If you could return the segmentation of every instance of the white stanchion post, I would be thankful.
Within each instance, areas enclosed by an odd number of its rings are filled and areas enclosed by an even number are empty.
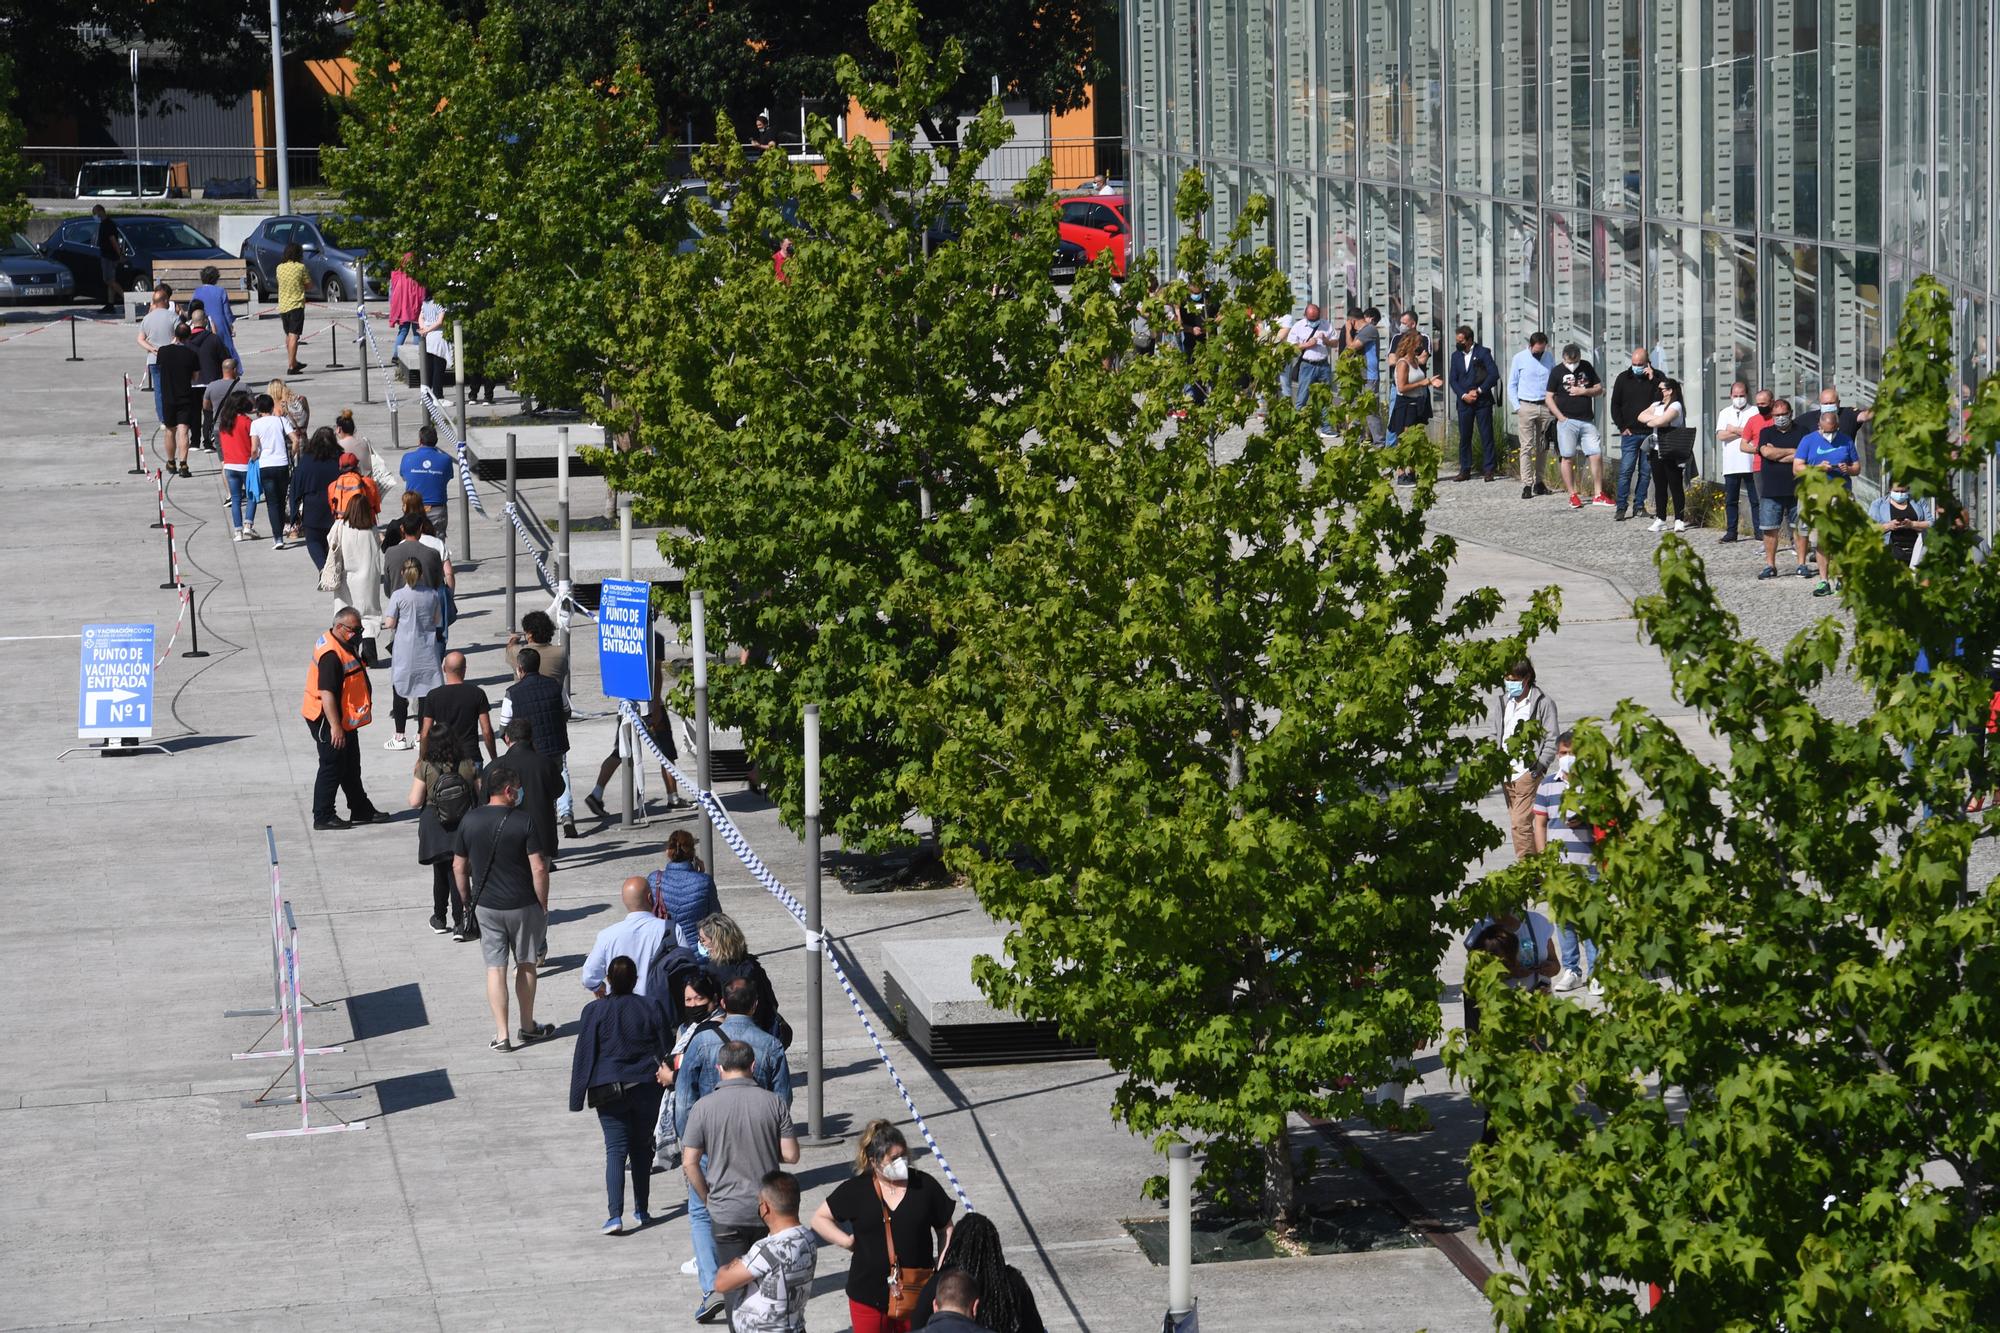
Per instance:
[[[819,705],[807,704],[804,710],[804,802],[805,840],[809,858],[806,901],[808,942],[805,954],[806,1018],[809,1057],[808,1072],[808,1139],[813,1142],[823,1142],[824,1074],[822,973],[823,969],[820,806],[821,747]]]
[[[270,934],[273,998],[271,1006],[225,1010],[224,1017],[271,1017],[277,1020],[272,1026],[284,1025],[283,1044],[286,1049],[272,1052],[251,1052],[234,1058],[263,1058],[286,1053],[291,1045],[290,1010],[286,994],[283,964],[283,906],[280,868],[272,826],[266,825],[266,831],[270,873]],[[311,1009],[327,1009],[332,1006],[308,1004]]]
[[[701,794],[709,791],[711,779],[708,686],[708,662],[703,592],[698,590],[690,592],[690,613],[692,644],[693,691],[695,714],[697,803]],[[712,816],[704,809],[704,818],[699,830],[699,850],[704,869],[712,875],[714,866],[713,843],[714,829]]]
[[[289,903],[284,903],[283,910],[286,938],[284,951],[287,979],[288,1000],[291,1007],[292,1048],[290,1052],[295,1086],[293,1097],[300,1111],[300,1124],[297,1128],[249,1133],[247,1139],[290,1137],[366,1129],[367,1121],[344,1122],[316,1126],[311,1123],[310,1108],[312,1101],[359,1097],[361,1093],[350,1091],[321,1095],[310,1092],[307,1070],[307,1056],[342,1052],[342,1047],[315,1048],[306,1046],[303,1031],[304,1006],[300,974],[297,926]],[[276,1104],[261,1098],[249,1105]]]
[[[1193,1171],[1190,1146],[1186,1144],[1169,1144],[1169,1210],[1168,1223],[1169,1245],[1169,1320],[1185,1316],[1194,1309],[1191,1287],[1191,1228]]]
[[[558,589],[565,594],[570,587],[571,575],[570,549],[570,480],[569,475],[570,455],[569,428],[561,425],[558,429],[558,519],[557,578]],[[558,608],[558,621],[562,645],[567,653],[571,638],[567,608]]]

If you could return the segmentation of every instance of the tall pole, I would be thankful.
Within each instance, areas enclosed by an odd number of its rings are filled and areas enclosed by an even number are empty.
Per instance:
[[[566,589],[571,577],[569,449],[569,432],[567,426],[558,427],[558,530],[557,575],[559,589]],[[562,645],[567,653],[571,638],[567,615],[560,615]]]
[[[283,52],[280,13],[280,0],[270,0],[270,15],[274,137],[276,152],[276,172],[279,212],[286,215],[292,212],[289,173],[285,86],[282,64]]]
[[[1191,1232],[1192,1166],[1190,1145],[1173,1144],[1168,1146],[1169,1164],[1169,1319],[1187,1315],[1193,1308],[1191,1285]]]
[[[807,881],[807,927],[810,937],[806,954],[806,1014],[808,1053],[808,1138],[815,1142],[823,1140],[824,1067],[823,1046],[822,971],[823,965],[821,870],[820,801],[820,717],[818,704],[807,704],[804,710],[804,804],[805,838],[809,855]]]
[[[506,529],[506,556],[505,626],[510,632],[518,626],[517,612],[517,574],[518,534],[511,517]],[[517,468],[516,436],[514,432],[507,432],[506,437],[505,472],[506,502],[513,512],[518,513]]]
[[[453,327],[454,375],[456,399],[456,419],[458,439],[462,442],[467,440],[467,424],[465,386],[466,380],[462,321],[454,319]],[[467,562],[471,561],[470,538],[470,504],[462,479],[457,500],[457,526],[459,533],[459,558]]]
[[[623,814],[622,823],[627,829],[636,825],[634,772],[640,752],[640,743],[634,728],[621,717],[618,725],[626,730],[627,745],[621,746],[620,780]],[[619,512],[621,559],[621,578],[631,581],[633,571],[632,550],[632,496],[623,494],[619,499]],[[650,660],[652,615],[649,603],[646,620],[647,648]],[[649,709],[660,701],[656,698],[649,701]]]
[[[134,47],[130,52],[130,68],[133,99],[135,187],[135,200],[142,200],[145,196],[140,136],[139,51]]]
[[[690,613],[692,636],[692,657],[696,739],[696,799],[710,790],[710,752],[708,686],[708,665],[703,592],[697,590],[690,593]],[[713,836],[712,819],[704,808],[702,822],[698,830],[699,850],[704,869],[713,874]]]

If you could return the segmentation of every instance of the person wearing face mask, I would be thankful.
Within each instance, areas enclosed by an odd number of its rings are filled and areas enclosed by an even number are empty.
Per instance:
[[[1493,481],[1498,464],[1494,432],[1494,404],[1501,377],[1491,350],[1477,343],[1472,327],[1462,324],[1455,333],[1455,349],[1449,361],[1449,387],[1458,407],[1459,469],[1454,481],[1463,482],[1471,480],[1473,469],[1473,432],[1478,431],[1482,448],[1481,472],[1486,483]]]
[[[1794,458],[1806,431],[1795,422],[1789,400],[1780,396],[1773,400],[1770,419],[1758,431],[1755,442],[1760,463],[1758,484],[1766,566],[1758,575],[1760,581],[1779,577],[1776,560],[1780,529],[1790,528],[1796,551],[1795,574],[1803,578],[1811,575],[1806,534],[1799,528]]]
[[[1496,721],[1496,738],[1514,761],[1503,789],[1509,816],[1511,838],[1517,859],[1525,859],[1537,851],[1533,816],[1535,795],[1541,779],[1555,761],[1559,723],[1556,705],[1536,684],[1533,663],[1524,658],[1509,670],[1503,683],[1504,691]],[[1536,732],[1526,754],[1514,754],[1518,736],[1532,725]]]
[[[1587,504],[1612,508],[1612,500],[1603,491],[1602,441],[1594,419],[1595,399],[1605,393],[1603,384],[1594,365],[1582,357],[1580,348],[1575,342],[1564,345],[1561,363],[1552,374],[1545,400],[1556,421],[1556,435],[1560,467],[1571,509],[1582,509]],[[1579,493],[1576,457],[1579,452],[1588,460],[1592,497],[1587,503]]]
[[[907,1140],[889,1121],[876,1119],[864,1127],[856,1154],[854,1176],[833,1190],[812,1216],[811,1227],[824,1242],[850,1251],[846,1289],[852,1333],[907,1333],[924,1284],[928,1281],[949,1236],[954,1205],[950,1194],[930,1175],[910,1168]]]
[[[1763,413],[1761,407],[1752,407],[1746,381],[1739,380],[1732,382],[1730,402],[1718,412],[1716,437],[1720,449],[1725,495],[1725,526],[1720,542],[1736,543],[1740,495],[1747,498],[1749,519],[1754,538],[1761,538],[1754,455],[1741,447],[1746,428]],[[1768,395],[1760,395],[1760,402],[1768,405]]]
[[[584,1007],[573,1052],[569,1107],[572,1114],[589,1107],[597,1112],[606,1152],[605,1180],[608,1215],[600,1230],[609,1236],[624,1233],[625,1180],[629,1170],[634,1207],[633,1230],[651,1225],[649,1206],[654,1147],[651,1132],[657,1118],[667,1066],[668,1032],[661,1008],[635,992],[644,974],[634,958],[619,953],[604,968],[603,994]]]
[[[1556,762],[1538,786],[1533,809],[1537,850],[1557,846],[1562,863],[1577,867],[1591,883],[1597,881],[1592,823],[1580,813],[1563,811],[1564,799],[1570,788],[1570,773],[1575,761],[1572,733],[1566,732],[1558,737]],[[1594,975],[1599,950],[1594,942],[1580,939],[1572,926],[1557,924],[1556,941],[1561,969],[1551,984],[1556,992],[1574,991],[1587,985],[1593,995],[1603,991]]]
[[[519,776],[502,761],[488,767],[482,776],[488,803],[465,813],[454,834],[454,876],[458,891],[477,927],[487,971],[487,996],[497,1032],[489,1047],[502,1053],[514,1048],[509,1029],[507,973],[511,959],[519,1011],[518,1040],[524,1044],[554,1036],[555,1027],[534,1021],[538,963],[546,951],[550,865],[532,819],[516,807],[520,793]]]
[[[714,1233],[714,1265],[703,1270],[705,1297],[696,1314],[697,1322],[710,1322],[720,1311],[725,1296],[715,1283],[720,1270],[745,1256],[768,1232],[761,1197],[764,1182],[782,1166],[799,1161],[799,1145],[785,1101],[757,1085],[750,1073],[756,1057],[748,1045],[731,1040],[718,1051],[718,1085],[696,1106],[683,1127],[681,1137],[682,1167],[689,1186],[690,1210],[698,1202],[708,1214]],[[740,1285],[726,1297],[732,1312],[743,1298]]]
[[[677,1128],[679,1122],[676,1087],[687,1047],[699,1032],[719,1029],[723,1021],[720,990],[705,972],[696,967],[669,985],[669,990],[679,995],[675,1041],[660,1081],[671,1093],[662,1101],[654,1129],[655,1165],[660,1170],[673,1170],[680,1162]],[[692,1256],[681,1270],[688,1276],[698,1275],[698,1263]]]
[[[1923,536],[1932,526],[1935,516],[1934,506],[1929,499],[1914,498],[1907,483],[1896,482],[1870,505],[1869,519],[1882,530],[1885,542],[1902,563],[1909,565],[1913,563],[1916,550]]]
[[[365,662],[358,656],[362,633],[361,615],[351,607],[342,607],[313,647],[300,710],[319,753],[313,796],[313,826],[316,831],[332,831],[391,818],[372,804],[363,787],[357,733],[372,721],[372,692]],[[347,820],[336,817],[334,797],[337,791],[344,794],[350,811]]]
[[[1853,484],[1852,479],[1861,469],[1859,451],[1852,438],[1839,430],[1839,411],[1834,407],[1821,407],[1818,429],[1808,434],[1800,444],[1793,461],[1794,474],[1800,477],[1813,470],[1838,482],[1850,497]],[[1815,596],[1830,596],[1836,590],[1830,579],[1829,558],[1822,544],[1816,552],[1819,580],[1813,591]]]
[[[1620,435],[1620,458],[1613,521],[1620,521],[1643,514],[1650,473],[1650,464],[1643,447],[1652,430],[1641,421],[1641,414],[1658,401],[1660,376],[1653,368],[1647,350],[1640,348],[1633,350],[1629,367],[1618,375],[1612,386],[1610,407],[1612,420]]]

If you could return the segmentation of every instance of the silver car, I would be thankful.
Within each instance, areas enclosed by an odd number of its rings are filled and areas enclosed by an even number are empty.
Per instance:
[[[282,215],[264,221],[243,243],[241,255],[245,265],[244,290],[256,292],[260,300],[270,300],[276,289],[276,269],[289,245],[299,243],[308,275],[307,296],[341,304],[362,297],[378,300],[386,294],[367,272],[365,252],[346,250],[333,246],[325,236],[320,217],[305,215]]]

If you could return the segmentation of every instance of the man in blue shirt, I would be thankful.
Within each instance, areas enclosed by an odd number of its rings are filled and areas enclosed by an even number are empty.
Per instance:
[[[1851,495],[1852,477],[1860,471],[1861,465],[1858,451],[1852,438],[1840,431],[1838,407],[1827,407],[1820,412],[1818,430],[1806,436],[1797,449],[1792,464],[1795,476],[1801,477],[1814,470],[1840,481],[1843,489]],[[1829,578],[1829,561],[1823,545],[1818,544],[1815,533],[1819,581],[1813,590],[1815,596],[1830,596],[1834,590]]]
[[[650,891],[645,877],[629,877],[622,883],[621,898],[628,913],[624,919],[600,931],[582,969],[581,982],[586,990],[599,997],[608,993],[606,977],[611,960],[621,956],[631,958],[638,970],[634,994],[647,995],[647,982],[654,957],[664,945],[667,922],[652,912]],[[670,1015],[676,997],[659,997]]]
[[[1542,480],[1550,440],[1555,430],[1554,414],[1545,401],[1554,363],[1548,352],[1548,334],[1538,331],[1531,335],[1526,350],[1516,354],[1511,363],[1508,383],[1510,402],[1516,412],[1519,431],[1519,478],[1523,484],[1522,499],[1552,493]]]
[[[400,465],[400,474],[407,490],[419,496],[438,537],[444,539],[448,532],[447,492],[455,473],[455,461],[437,446],[437,431],[431,423],[425,423],[419,428],[417,448],[405,456]]]

